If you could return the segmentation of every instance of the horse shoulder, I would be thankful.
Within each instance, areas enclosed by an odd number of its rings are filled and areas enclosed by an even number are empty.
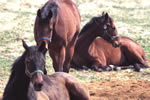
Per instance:
[[[94,56],[96,61],[99,62],[100,65],[105,66],[111,64],[119,65],[120,63],[121,61],[122,63],[123,57],[122,59],[123,55],[120,53],[122,53],[120,47],[118,48],[114,48],[112,45],[112,44],[101,38],[96,38],[93,42],[91,46],[91,48],[92,48],[94,49],[91,55]]]
[[[90,46],[88,51],[90,55],[94,58],[96,58],[94,59],[100,63],[100,64],[105,65],[106,64],[106,60],[105,51],[104,53],[105,47],[104,48],[105,44],[104,46],[105,42],[104,40],[100,38],[96,38],[92,43]]]

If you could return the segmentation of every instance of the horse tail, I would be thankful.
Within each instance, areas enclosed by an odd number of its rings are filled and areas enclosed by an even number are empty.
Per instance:
[[[57,14],[57,7],[58,7],[56,3],[47,2],[43,8],[42,7],[43,11],[41,13],[41,18],[44,19],[48,19],[52,17],[53,17],[54,20],[56,20]]]

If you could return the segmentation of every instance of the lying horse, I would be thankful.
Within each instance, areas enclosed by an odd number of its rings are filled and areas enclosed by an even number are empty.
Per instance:
[[[46,43],[46,47],[49,49],[49,53],[52,59],[53,63],[54,70],[57,72],[60,71],[69,72],[70,64],[74,51],[74,47],[80,30],[80,15],[78,10],[74,3],[73,4],[72,0],[49,0],[42,8],[37,11],[37,14],[34,27],[34,35],[37,45],[42,45],[40,44],[44,41]]]
[[[66,73],[60,72],[58,72],[48,76],[46,75],[44,75],[45,63],[45,58],[44,56],[46,51],[45,47],[45,43],[43,43],[39,46],[41,47],[35,46],[28,47],[26,43],[23,40],[23,46],[25,49],[25,51],[22,56],[17,59],[14,63],[12,67],[11,74],[8,82],[5,89],[3,96],[3,100],[89,100],[89,94],[87,88],[82,84],[77,81],[77,80]]]
[[[117,31],[116,27],[115,27],[113,19],[106,13],[105,15],[103,12],[103,15],[99,17],[95,17],[90,20],[82,29],[75,47],[75,52],[72,61],[72,65],[73,67],[82,68],[82,66],[86,66],[93,69],[97,71],[105,71],[112,70],[112,69],[109,65],[121,66],[125,66],[128,68],[129,65],[133,65],[136,71],[141,71],[141,67],[147,67],[145,60],[145,54],[141,46],[137,43],[129,38],[125,37],[119,37],[117,39],[116,35],[118,34]],[[123,45],[119,45],[119,38],[122,44]],[[119,47],[115,48],[114,46],[119,46]],[[97,38],[98,36],[103,38]]]

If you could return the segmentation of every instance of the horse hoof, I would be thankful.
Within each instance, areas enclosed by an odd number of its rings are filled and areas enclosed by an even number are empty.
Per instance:
[[[112,70],[117,71],[121,70],[121,67],[113,67],[115,68]]]
[[[134,70],[138,72],[142,72],[145,71],[141,68],[137,69]]]
[[[82,67],[84,70],[88,70],[88,67],[87,66],[83,66]]]
[[[107,71],[112,71],[113,69],[113,68],[109,66],[104,69]]]
[[[140,72],[144,72],[144,70],[142,68],[138,71]]]
[[[109,65],[109,68],[110,66],[113,70],[115,67],[114,65]]]

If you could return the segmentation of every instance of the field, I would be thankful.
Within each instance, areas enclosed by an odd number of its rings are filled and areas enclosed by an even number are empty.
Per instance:
[[[0,3],[0,97],[1,97],[10,74],[11,65],[17,57],[21,55],[24,50],[22,46],[21,38],[23,39],[30,45],[35,45],[33,30],[34,23],[37,10],[47,1],[45,0],[1,0]],[[94,16],[102,15],[101,14],[103,11],[108,12],[111,17],[113,18],[119,34],[122,35],[127,36],[138,42],[143,48],[147,56],[148,62],[150,66],[150,63],[150,17],[150,1],[146,0],[74,0],[77,5],[81,15],[81,21],[82,19],[81,27],[86,23]],[[83,71],[85,70],[79,71],[74,70],[76,69],[71,69],[70,72],[71,75],[86,83],[90,91],[91,96],[91,100],[146,100],[150,100],[150,69],[144,69],[144,72],[141,73],[135,72],[132,70],[126,70],[115,72],[114,71],[110,72],[105,72],[99,73],[91,70]],[[48,74],[54,73],[51,60],[47,53],[47,59],[46,63],[48,71]]]

